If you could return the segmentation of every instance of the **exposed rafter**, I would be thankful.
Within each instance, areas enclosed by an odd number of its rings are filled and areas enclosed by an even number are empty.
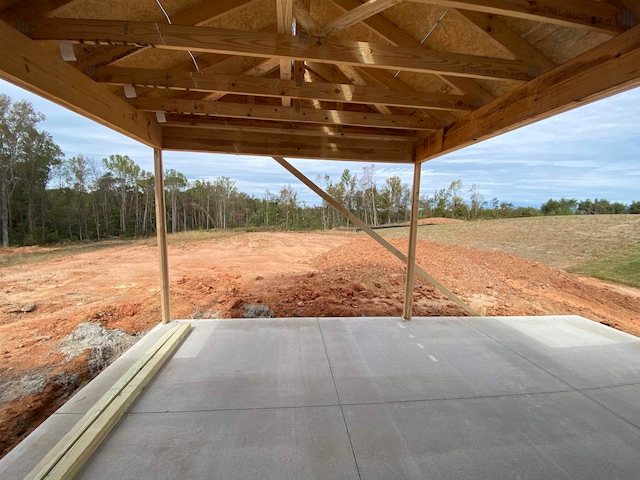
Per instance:
[[[275,57],[296,60],[310,60],[327,63],[344,63],[350,65],[428,73],[476,78],[505,79],[527,81],[535,76],[535,72],[523,62],[462,54],[431,51],[424,49],[410,48],[328,39],[311,43],[300,42],[299,38],[288,35],[175,25],[159,25],[154,23],[63,19],[40,19],[26,26],[28,36],[38,40],[62,40],[103,44],[124,43],[146,46],[154,46],[160,49],[191,51],[271,58]]]
[[[409,35],[381,15],[375,15],[365,19],[364,24],[375,33],[381,36],[387,41],[394,45],[413,48],[420,48],[420,42]],[[468,78],[443,75],[437,75],[444,82],[449,84],[467,94],[481,99],[486,103],[496,97],[477,84],[475,81]],[[347,10],[355,7],[360,3],[359,0],[331,0],[335,5]]]
[[[590,30],[602,33],[615,34],[623,32],[632,26],[632,17],[626,15],[613,5],[604,1],[588,0],[538,0],[534,1],[524,0],[410,0],[417,3],[424,3],[451,8],[463,9],[524,19]]]
[[[139,110],[186,113],[207,116],[266,120],[329,125],[352,125],[356,126],[410,130],[436,130],[444,126],[442,122],[423,117],[399,115],[386,115],[333,110],[325,110],[304,108],[297,111],[287,108],[272,106],[238,104],[223,102],[198,102],[190,100],[186,100],[145,97],[137,100],[135,104]]]
[[[320,35],[327,37],[332,35],[383,11],[400,2],[402,0],[368,0],[368,1],[346,12],[341,16],[333,20],[321,30]]]
[[[293,26],[293,5],[292,0],[276,0],[276,12],[278,28],[278,33],[282,34],[291,35]],[[283,80],[292,80],[292,60],[287,58],[279,60],[280,72],[280,78]],[[291,105],[291,99],[288,97],[282,97],[282,105],[288,107]]]
[[[517,88],[504,96],[468,115],[446,128],[434,133],[417,145],[417,161],[428,160],[477,142],[594,101],[605,97],[640,85],[640,26],[637,26],[534,80]]]
[[[557,66],[548,58],[494,15],[466,10],[459,10],[458,12],[467,19],[469,23],[485,34],[499,47],[512,54],[518,59],[524,62],[538,67],[543,73]]]
[[[365,87],[341,84],[315,83],[304,83],[299,85],[294,81],[264,78],[254,78],[241,76],[182,74],[172,75],[156,70],[107,67],[97,71],[94,76],[97,81],[119,85],[136,85],[205,92],[231,93],[271,97],[287,96],[302,99],[332,101],[342,103],[382,104],[405,107],[444,110],[473,110],[479,105],[476,99],[466,96],[409,91],[405,92],[396,92],[376,87]]]
[[[84,75],[60,59],[52,56],[45,50],[0,20],[0,40],[4,50],[0,58],[0,77],[102,124],[152,147],[161,147],[160,127],[152,116],[144,112],[139,112],[123,100],[112,93],[105,86],[97,85]]]
[[[175,127],[163,127],[163,147],[170,150],[174,149],[234,154],[263,155],[266,148],[283,156],[322,159],[343,159],[359,161],[377,161],[384,160],[393,163],[412,163],[415,155],[413,141],[389,142],[369,138],[357,141],[351,138],[310,136],[306,137],[299,135],[293,137],[290,133],[285,131],[246,135],[241,131],[219,131],[203,128]]]
[[[35,18],[52,15],[57,13],[76,4],[80,3],[84,0],[22,0],[14,6],[3,12],[0,18],[5,21],[11,23],[25,21]]]

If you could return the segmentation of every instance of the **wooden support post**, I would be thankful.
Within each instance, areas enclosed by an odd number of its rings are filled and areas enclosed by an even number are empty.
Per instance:
[[[160,267],[161,283],[161,291],[160,289],[162,323],[168,323],[171,319],[170,304],[169,275],[167,245],[166,211],[164,185],[162,153],[162,149],[154,149],[154,166],[155,188],[156,218],[157,241]]]
[[[282,157],[272,157],[282,166],[323,199],[339,212],[351,220],[352,223],[361,229],[385,248],[400,260],[406,264],[408,258],[395,247],[342,205],[316,185],[289,163]],[[418,265],[415,265],[415,271],[455,303],[472,316],[478,316],[480,315],[456,295],[439,282]]]
[[[414,285],[414,280],[416,261],[417,231],[418,226],[419,208],[420,179],[421,175],[421,164],[417,162],[414,166],[414,170],[412,198],[410,224],[409,243],[408,247],[405,289],[405,297],[403,315],[403,319],[407,321],[411,320],[412,312]]]

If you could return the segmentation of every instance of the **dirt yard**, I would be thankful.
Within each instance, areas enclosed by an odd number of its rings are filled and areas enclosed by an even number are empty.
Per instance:
[[[160,321],[159,282],[156,248],[147,241],[1,268],[0,273],[0,455],[4,454],[66,400],[76,390],[120,352]],[[315,316],[400,316],[403,302],[404,268],[397,259],[361,233],[249,233],[174,243],[169,247],[173,317],[198,319],[252,316],[300,317]],[[490,252],[420,240],[418,247],[418,262],[426,270],[477,309],[486,307],[488,315],[578,314],[640,337],[640,290],[579,277],[557,268],[506,253]],[[420,316],[464,315],[463,311],[417,276],[413,314]],[[392,243],[406,252],[406,239],[392,239]],[[0,251],[0,255],[13,255],[17,250]],[[30,249],[26,254],[39,254],[43,249]]]

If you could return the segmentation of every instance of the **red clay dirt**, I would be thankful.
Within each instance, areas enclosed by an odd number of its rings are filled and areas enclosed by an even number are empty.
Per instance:
[[[5,454],[92,376],[86,354],[70,357],[61,351],[68,337],[81,322],[92,322],[139,337],[160,321],[159,278],[156,249],[153,245],[137,244],[0,269],[0,381],[3,387],[0,397],[0,456]],[[279,317],[342,316],[401,316],[404,290],[404,265],[374,241],[353,233],[249,233],[169,246],[172,318],[240,318],[252,311]],[[475,308],[487,307],[487,315],[523,315],[578,314],[640,337],[640,290],[579,277],[559,269],[508,254],[485,252],[468,248],[419,241],[417,263]],[[417,276],[413,312],[417,316],[460,316],[466,314],[423,279]],[[400,250],[407,251],[407,240],[391,240]]]

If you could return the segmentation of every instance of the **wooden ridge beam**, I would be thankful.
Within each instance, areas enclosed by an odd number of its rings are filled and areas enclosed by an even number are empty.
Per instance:
[[[410,130],[436,130],[444,126],[443,122],[428,118],[403,115],[388,115],[332,110],[302,108],[298,110],[273,106],[239,104],[224,102],[214,102],[148,97],[142,97],[135,100],[135,105],[139,110],[150,111],[160,111],[170,113],[183,113],[209,116],[305,123],[328,125],[352,125],[356,126]]]
[[[59,58],[50,55],[50,53],[5,23],[0,21],[0,38],[4,51],[0,58],[0,77],[20,87],[30,91],[127,136],[152,147],[161,147],[161,134],[159,125],[151,115],[138,111],[123,100],[112,93],[103,85],[97,84]]]
[[[417,144],[416,152],[418,161],[426,161],[475,143],[515,129],[629,89],[640,86],[640,25],[600,45],[528,83],[517,88],[489,104],[469,114],[448,127],[435,132]]]
[[[297,36],[250,31],[241,31],[215,28],[174,25],[159,25],[155,23],[96,20],[57,19],[45,18],[24,25],[27,35],[36,40],[60,40],[101,44],[125,43],[140,46],[153,46],[160,49],[215,53],[320,62],[325,63],[337,63],[374,68],[441,74],[474,78],[498,79],[528,81],[536,75],[524,62],[463,54],[442,52],[416,48],[409,48],[344,40],[324,39],[312,42],[301,42]]]
[[[614,35],[625,31],[634,25],[634,16],[629,12],[622,12],[615,6],[607,2],[588,0],[538,0],[534,1],[526,0],[410,0],[416,3],[425,3],[450,8],[470,10],[486,13],[518,18],[588,30]]]
[[[474,110],[478,104],[478,100],[466,96],[408,91],[394,91],[378,87],[366,87],[353,85],[306,82],[299,85],[294,81],[285,81],[276,79],[242,76],[183,74],[167,74],[161,70],[155,70],[109,67],[97,70],[94,76],[95,81],[118,85],[128,84],[194,91],[228,93],[272,97],[286,96],[300,99],[332,101],[342,103],[382,104],[394,106],[441,110]]]

